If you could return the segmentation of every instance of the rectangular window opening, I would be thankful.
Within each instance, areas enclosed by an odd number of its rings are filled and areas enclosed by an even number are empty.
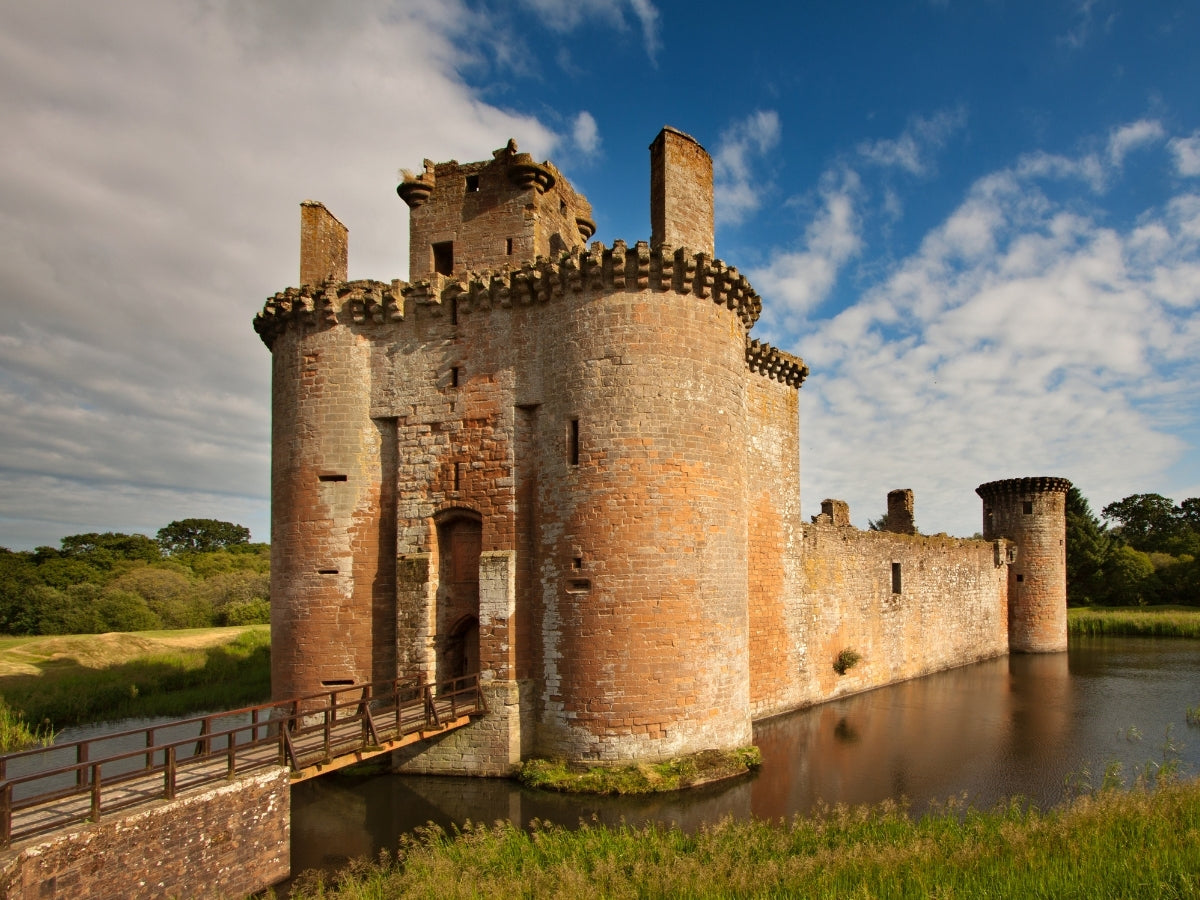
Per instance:
[[[573,568],[578,570],[583,568],[583,560],[581,556],[576,556],[573,560]]]
[[[454,270],[454,254],[452,241],[432,243],[433,268],[436,273],[444,275],[452,275]]]
[[[332,679],[328,680],[323,680],[321,683],[323,687],[331,688],[349,686],[354,684],[353,679]]]
[[[450,383],[451,387],[455,388],[459,387],[459,383],[460,371],[459,367],[456,366],[451,368],[450,373]]]
[[[318,475],[319,482],[346,482],[349,477],[345,474],[322,474]]]
[[[336,568],[321,568],[317,570],[318,574],[327,575],[335,575],[339,574],[339,570]]]
[[[1018,583],[1023,583],[1023,573],[1019,573],[1018,575],[1017,573],[1016,579]]]
[[[1033,505],[1032,501],[1023,501],[1023,513],[1026,515],[1031,515],[1033,512]]]
[[[568,581],[567,590],[568,593],[586,593],[590,591],[592,582],[588,579],[572,579]]]
[[[461,463],[455,461],[453,472],[453,490],[458,492],[461,488]]]
[[[513,255],[513,238],[510,237],[506,239],[506,255]]]
[[[480,177],[479,175],[468,175],[466,178],[466,192],[469,193],[478,192],[480,189],[479,183]]]
[[[568,438],[568,461],[571,466],[579,466],[579,420],[575,418],[569,421]]]
[[[901,563],[894,561],[891,565],[892,587],[892,594],[898,594],[902,593]]]

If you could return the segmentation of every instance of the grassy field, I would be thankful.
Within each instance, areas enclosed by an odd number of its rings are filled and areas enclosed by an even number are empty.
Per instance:
[[[1092,635],[1114,635],[1200,638],[1200,608],[1180,606],[1150,606],[1146,607],[1081,607],[1068,609],[1068,629],[1071,634]]]
[[[69,725],[135,716],[186,715],[195,712],[249,705],[267,699],[270,693],[270,626],[254,626],[90,635],[0,638],[0,704],[36,727],[59,729]]]
[[[431,827],[402,843],[395,857],[355,863],[334,879],[314,872],[300,877],[292,898],[444,898],[782,898],[1073,897],[1179,898],[1200,896],[1200,782],[1165,784],[1152,791],[1104,791],[1045,814],[1016,801],[985,814],[949,807],[914,821],[893,804],[850,809],[840,808],[786,823],[726,821],[693,834],[662,826],[567,829],[539,824],[527,831],[508,824],[469,826],[456,835]]]

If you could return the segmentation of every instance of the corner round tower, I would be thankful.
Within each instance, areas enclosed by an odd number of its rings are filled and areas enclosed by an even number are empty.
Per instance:
[[[1061,477],[1025,477],[994,481],[980,485],[975,491],[983,499],[983,535],[986,540],[1009,539],[1017,545],[1017,558],[1009,567],[1008,582],[1009,649],[1014,652],[1056,652],[1067,650],[1065,500],[1072,483]]]
[[[711,748],[729,749],[750,743],[747,589],[746,468],[746,331],[757,312],[754,295],[722,302],[670,287],[642,287],[626,273],[644,266],[647,281],[665,281],[654,269],[677,264],[670,248],[624,247],[619,243],[604,259],[620,277],[608,288],[566,296],[551,341],[560,347],[554,392],[546,394],[543,410],[563,449],[545,466],[539,503],[547,557],[542,566],[543,600],[551,625],[543,636],[546,677],[537,751],[547,755],[607,762],[663,758]],[[728,275],[702,255],[679,254],[680,265],[698,260],[702,271],[715,271],[717,296],[727,291]]]

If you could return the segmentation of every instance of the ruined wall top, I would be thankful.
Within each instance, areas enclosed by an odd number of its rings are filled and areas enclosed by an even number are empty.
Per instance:
[[[693,137],[669,126],[663,128],[650,146],[651,164],[651,245],[687,246],[711,256],[715,253],[714,229],[713,166],[711,157]]]

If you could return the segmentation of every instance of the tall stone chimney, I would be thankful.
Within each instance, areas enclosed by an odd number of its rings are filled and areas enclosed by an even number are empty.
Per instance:
[[[341,282],[348,280],[348,229],[328,211],[322,203],[306,199],[301,205],[300,280],[300,285],[317,285],[329,281]]]
[[[650,146],[651,160],[651,245],[656,246],[667,244],[714,256],[713,166],[711,157],[694,138],[669,126],[663,128]]]

